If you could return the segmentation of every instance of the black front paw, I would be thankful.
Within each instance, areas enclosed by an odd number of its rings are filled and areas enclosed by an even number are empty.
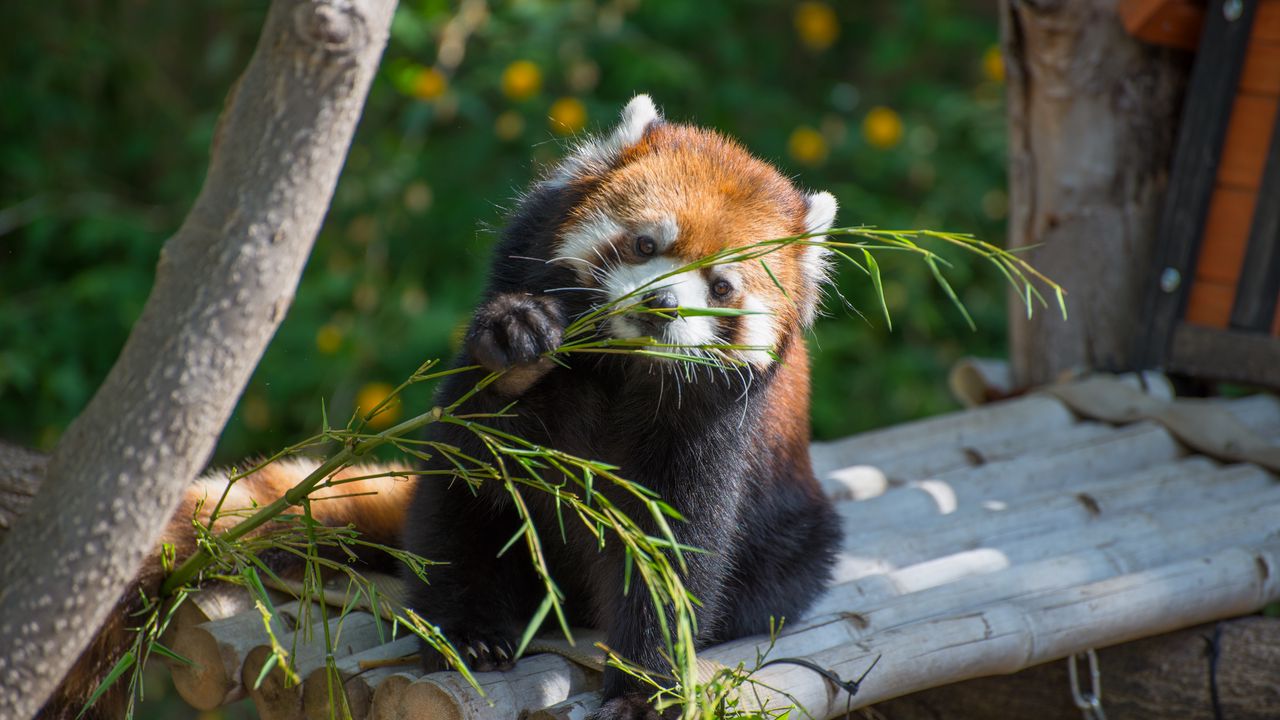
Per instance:
[[[490,371],[500,371],[537,362],[541,355],[559,346],[565,322],[562,311],[556,302],[550,298],[525,294],[510,293],[497,296],[480,307],[467,338],[467,348],[474,359]]]
[[[678,712],[674,710],[661,714],[654,708],[642,694],[629,693],[606,701],[601,707],[588,717],[588,720],[663,720],[664,716],[673,717],[678,717]]]
[[[515,645],[510,639],[498,633],[471,632],[452,635],[451,640],[456,651],[468,668],[474,672],[506,671],[515,665]],[[447,661],[442,654],[423,642],[421,649],[422,664],[424,672],[429,673],[455,669]]]

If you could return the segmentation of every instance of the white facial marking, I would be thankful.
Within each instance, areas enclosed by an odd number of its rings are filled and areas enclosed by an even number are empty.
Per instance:
[[[562,234],[560,246],[556,252],[555,257],[571,261],[579,276],[586,280],[591,279],[593,268],[603,273],[608,266],[616,264],[617,258],[613,257],[613,250],[609,247],[613,240],[623,233],[625,229],[608,215],[598,211],[592,213],[567,230]]]
[[[742,337],[737,343],[771,349],[776,348],[778,337],[776,319],[767,305],[753,294],[747,294],[741,304],[741,309],[761,314],[752,314],[740,316],[743,327]],[[768,365],[774,360],[766,350],[745,350],[739,352],[743,359],[759,367],[763,367]]]
[[[708,306],[708,285],[701,272],[696,270],[683,272],[661,280],[657,279],[682,267],[686,263],[670,258],[657,258],[641,264],[620,266],[608,273],[604,285],[611,302],[635,292],[631,299],[639,304],[641,297],[650,291],[666,291],[674,294],[679,307],[703,308]],[[704,345],[718,342],[715,334],[716,324],[713,317],[680,317],[670,322],[655,340],[676,345]],[[622,314],[609,320],[612,333],[618,338],[631,338],[649,335],[638,323]]]
[[[634,237],[647,235],[655,240],[660,255],[675,242],[677,235],[677,226],[674,218],[667,217],[629,229],[605,213],[597,210],[563,232],[555,257],[570,262],[583,282],[591,282],[593,274],[599,275],[622,263],[611,243],[621,236]]]
[[[651,124],[661,120],[661,116],[649,95],[642,94],[636,96],[623,108],[618,126],[606,137],[585,139],[577,145],[573,151],[552,174],[548,181],[554,185],[563,185],[580,176],[603,173],[618,157],[623,150],[634,145],[640,141]]]

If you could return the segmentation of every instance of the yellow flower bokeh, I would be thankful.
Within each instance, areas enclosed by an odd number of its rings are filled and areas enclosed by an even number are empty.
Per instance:
[[[391,395],[395,388],[391,385],[383,382],[370,382],[361,387],[356,396],[356,410],[362,418],[370,412]],[[401,403],[397,396],[375,416],[368,421],[368,426],[374,429],[384,429],[395,423],[401,415]]]
[[[540,91],[542,79],[539,67],[530,60],[517,60],[508,65],[503,72],[501,79],[502,92],[510,99],[518,101],[527,99],[534,96]]]
[[[414,77],[411,87],[411,93],[419,99],[428,101],[437,99],[443,95],[448,87],[448,81],[445,75],[437,69],[424,67]]]
[[[811,50],[820,51],[829,48],[838,37],[840,31],[838,18],[832,7],[825,2],[802,2],[797,6],[793,19],[796,32],[802,43]]]
[[[519,113],[509,110],[500,114],[496,119],[494,125],[494,132],[501,140],[508,141],[516,139],[523,133],[525,125],[523,117]]]
[[[820,163],[826,158],[828,150],[826,141],[821,133],[809,126],[802,126],[795,129],[790,136],[788,142],[788,151],[791,157],[798,162],[808,165],[815,165]]]
[[[879,149],[888,149],[898,145],[902,139],[904,131],[903,121],[897,112],[888,107],[878,106],[871,109],[864,118],[862,126],[863,136],[867,143]]]
[[[343,338],[343,334],[339,327],[332,323],[325,323],[316,333],[315,341],[317,349],[323,354],[329,355],[335,353],[341,346]]]
[[[582,102],[572,97],[562,97],[554,102],[549,111],[549,116],[551,129],[558,134],[565,135],[570,135],[579,131],[585,126],[587,119],[587,111]]]
[[[1005,78],[1005,68],[1003,56],[999,45],[991,45],[984,53],[982,63],[984,76],[989,80],[999,83],[1003,83]]]

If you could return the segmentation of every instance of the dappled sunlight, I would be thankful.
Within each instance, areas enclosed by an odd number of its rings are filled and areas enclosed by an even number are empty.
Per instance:
[[[938,513],[944,515],[950,514],[957,509],[957,497],[955,492],[949,484],[937,479],[920,481],[911,484],[908,488],[919,490],[929,495],[936,504]]]
[[[884,494],[890,487],[888,479],[884,472],[878,467],[870,465],[857,465],[849,467],[838,469],[827,475],[828,485],[836,486],[850,499],[857,501],[870,499]]]

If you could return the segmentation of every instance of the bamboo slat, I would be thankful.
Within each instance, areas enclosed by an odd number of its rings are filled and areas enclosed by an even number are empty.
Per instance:
[[[1271,544],[1256,548],[1231,548],[1214,554],[1080,586],[988,606],[979,611],[925,621],[889,630],[858,642],[809,655],[809,660],[846,678],[858,678],[878,656],[879,663],[865,681],[852,706],[859,707],[921,689],[980,676],[1007,673],[1097,647],[1106,646],[1215,619],[1249,613],[1280,597],[1280,546]],[[847,711],[846,698],[831,688],[823,678],[801,667],[778,665],[762,669],[754,678],[759,684],[743,696],[752,701],[757,695],[765,707],[780,708],[793,702],[815,718],[833,718]],[[786,699],[769,688],[786,688]]]
[[[599,687],[600,675],[557,655],[543,654],[522,659],[513,670],[505,672],[476,673],[475,677],[484,692],[483,696],[467,683],[458,672],[433,673],[410,683],[385,683],[375,691],[372,717],[378,720],[413,717],[447,720],[480,720],[525,717],[528,713],[564,701],[570,697]]]
[[[364,718],[370,713],[374,692],[384,680],[397,673],[416,673],[417,661],[398,665],[391,662],[418,653],[418,640],[416,636],[408,636],[343,657],[335,663],[336,678],[340,678],[341,686],[330,682],[331,675],[325,667],[317,668],[304,678],[302,699],[303,715],[310,720],[328,720],[332,717],[342,717],[342,713],[335,710],[341,706],[340,693],[345,693],[345,701],[352,718]]]
[[[250,608],[238,614],[197,625],[178,624],[167,645],[179,655],[192,661],[191,665],[175,663],[170,666],[175,687],[183,699],[197,709],[209,710],[245,697],[240,670],[249,651],[269,640],[262,616],[254,609]],[[272,621],[272,632],[278,636],[290,632],[296,625],[299,605],[296,601],[277,606],[277,612]]]
[[[864,533],[874,528],[911,526],[922,518],[948,514],[960,506],[993,501],[1004,501],[1019,494],[1031,492],[1041,493],[1169,462],[1185,454],[1184,450],[1165,430],[1151,423],[1142,422],[1116,430],[1100,438],[1038,454],[949,471],[928,479],[913,481],[894,491],[864,501],[840,503],[838,508],[846,527]]]
[[[282,648],[289,653],[289,664],[301,679],[325,667],[327,657],[325,624],[334,657],[341,657],[372,648],[391,638],[383,632],[389,632],[390,625],[381,625],[376,617],[366,612],[352,612],[343,617],[334,617],[326,622],[322,621],[277,638]],[[241,673],[241,684],[246,688],[262,720],[299,720],[303,715],[302,682],[290,682],[278,661],[263,675],[264,668],[273,658],[271,645],[262,644],[253,648],[246,654]]]

